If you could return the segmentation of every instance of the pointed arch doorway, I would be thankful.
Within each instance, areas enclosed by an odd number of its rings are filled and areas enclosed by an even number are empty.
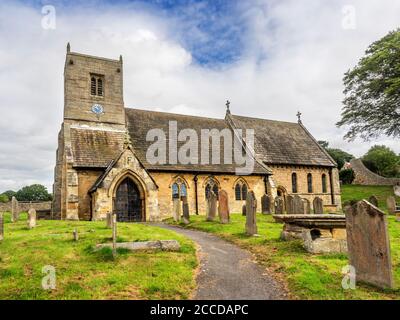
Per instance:
[[[145,200],[144,193],[140,185],[133,180],[129,177],[125,177],[117,187],[115,195],[114,206],[114,211],[117,215],[117,221],[122,222],[140,222],[145,221]]]

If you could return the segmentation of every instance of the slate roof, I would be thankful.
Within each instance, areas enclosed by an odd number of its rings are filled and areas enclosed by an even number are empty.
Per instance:
[[[147,132],[152,129],[162,129],[168,141],[169,123],[176,120],[178,132],[183,129],[192,129],[196,131],[197,135],[200,139],[202,129],[216,129],[220,131],[224,129],[230,130],[228,123],[223,119],[217,119],[169,113],[140,110],[126,108],[126,119],[129,132],[133,147],[138,158],[143,163],[147,170],[168,171],[179,171],[217,173],[235,173],[237,164],[224,164],[224,144],[221,138],[220,153],[221,164],[211,164],[212,144],[209,144],[210,164],[200,164],[201,154],[201,147],[199,141],[198,150],[198,164],[157,164],[153,165],[149,163],[146,158],[146,152],[148,148],[153,142],[147,142],[146,139]],[[253,174],[261,174],[272,173],[266,166],[255,163]],[[187,142],[178,142],[177,150]]]
[[[301,123],[295,123],[255,118],[234,115],[230,115],[236,127],[244,129],[254,129],[256,138],[254,149],[257,157],[266,164],[300,165],[321,166],[333,167],[337,164],[318,143]]]

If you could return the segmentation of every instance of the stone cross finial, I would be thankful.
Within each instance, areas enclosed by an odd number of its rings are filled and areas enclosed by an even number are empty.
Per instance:
[[[67,53],[71,52],[70,51],[70,44],[68,41],[67,46]]]
[[[227,113],[230,113],[230,102],[228,99],[226,102],[227,111],[226,109]]]
[[[299,110],[296,115],[298,119],[298,122],[301,123],[302,121],[301,120],[301,116],[302,114]]]
[[[125,135],[124,143],[124,147],[125,149],[129,147],[131,144],[130,136],[128,132],[126,132]]]

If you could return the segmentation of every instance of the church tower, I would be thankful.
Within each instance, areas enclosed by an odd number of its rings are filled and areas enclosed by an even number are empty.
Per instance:
[[[107,124],[112,125],[125,125],[125,114],[123,96],[123,66],[122,57],[117,60],[97,57],[71,52],[68,43],[64,72],[64,120],[71,122],[77,122],[82,123],[86,122]]]

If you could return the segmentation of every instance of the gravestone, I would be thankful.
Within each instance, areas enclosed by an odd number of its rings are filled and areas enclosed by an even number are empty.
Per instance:
[[[73,234],[73,239],[74,241],[78,241],[79,239],[79,235],[77,229],[74,229]]]
[[[387,199],[387,207],[389,214],[395,214],[396,208],[396,201],[394,196],[389,196]]]
[[[224,224],[229,223],[230,219],[229,206],[229,201],[227,192],[225,190],[221,190],[219,191],[218,208],[218,212],[220,220],[220,223]]]
[[[346,206],[346,219],[347,241],[350,263],[356,270],[356,279],[363,282],[369,283],[382,288],[393,288],[392,266],[391,261],[389,236],[387,226],[387,219],[384,212],[373,206],[371,206],[367,201],[363,200],[351,206]]]
[[[293,199],[293,214],[304,214],[304,207],[303,200],[300,196],[296,195],[295,195]]]
[[[261,199],[262,214],[271,214],[271,196],[264,194]]]
[[[217,197],[213,191],[210,191],[207,200],[207,204],[206,221],[214,221],[216,216],[217,206]]]
[[[4,238],[4,221],[3,212],[0,212],[0,240],[1,242]]]
[[[400,197],[400,183],[398,184],[393,186],[393,190],[395,195],[398,197]]]
[[[249,235],[253,235],[257,234],[256,215],[256,206],[257,208],[256,199],[253,191],[251,191],[247,193],[246,202],[246,234]]]
[[[376,196],[373,195],[369,197],[368,201],[375,206],[378,207],[378,200]]]
[[[287,214],[292,215],[290,214],[294,214],[294,197],[289,195],[286,198],[286,210]]]
[[[242,207],[242,216],[246,216],[246,205],[245,203]]]
[[[186,195],[185,197],[182,197],[182,212],[183,210],[182,222],[187,225],[188,224],[190,223],[190,221],[189,206]]]
[[[114,213],[112,216],[112,248],[113,256],[116,256],[117,242],[117,215]]]
[[[323,200],[321,198],[317,197],[315,199],[314,197],[313,204],[314,214],[323,214]]]
[[[302,199],[303,202],[304,214],[308,215],[311,214],[311,205],[310,200],[309,200],[305,198]]]
[[[178,198],[174,198],[173,201],[173,218],[175,222],[179,222],[181,214],[181,200]]]
[[[36,211],[34,208],[30,208],[28,212],[28,229],[32,229],[36,227],[36,220],[37,216]]]
[[[11,222],[16,222],[18,219],[19,212],[18,211],[18,202],[14,195],[11,201]]]
[[[112,229],[112,213],[110,212],[108,212],[106,216],[106,228],[111,229]]]
[[[284,214],[284,199],[282,197],[278,196],[277,196],[274,201],[275,214],[279,215]]]

